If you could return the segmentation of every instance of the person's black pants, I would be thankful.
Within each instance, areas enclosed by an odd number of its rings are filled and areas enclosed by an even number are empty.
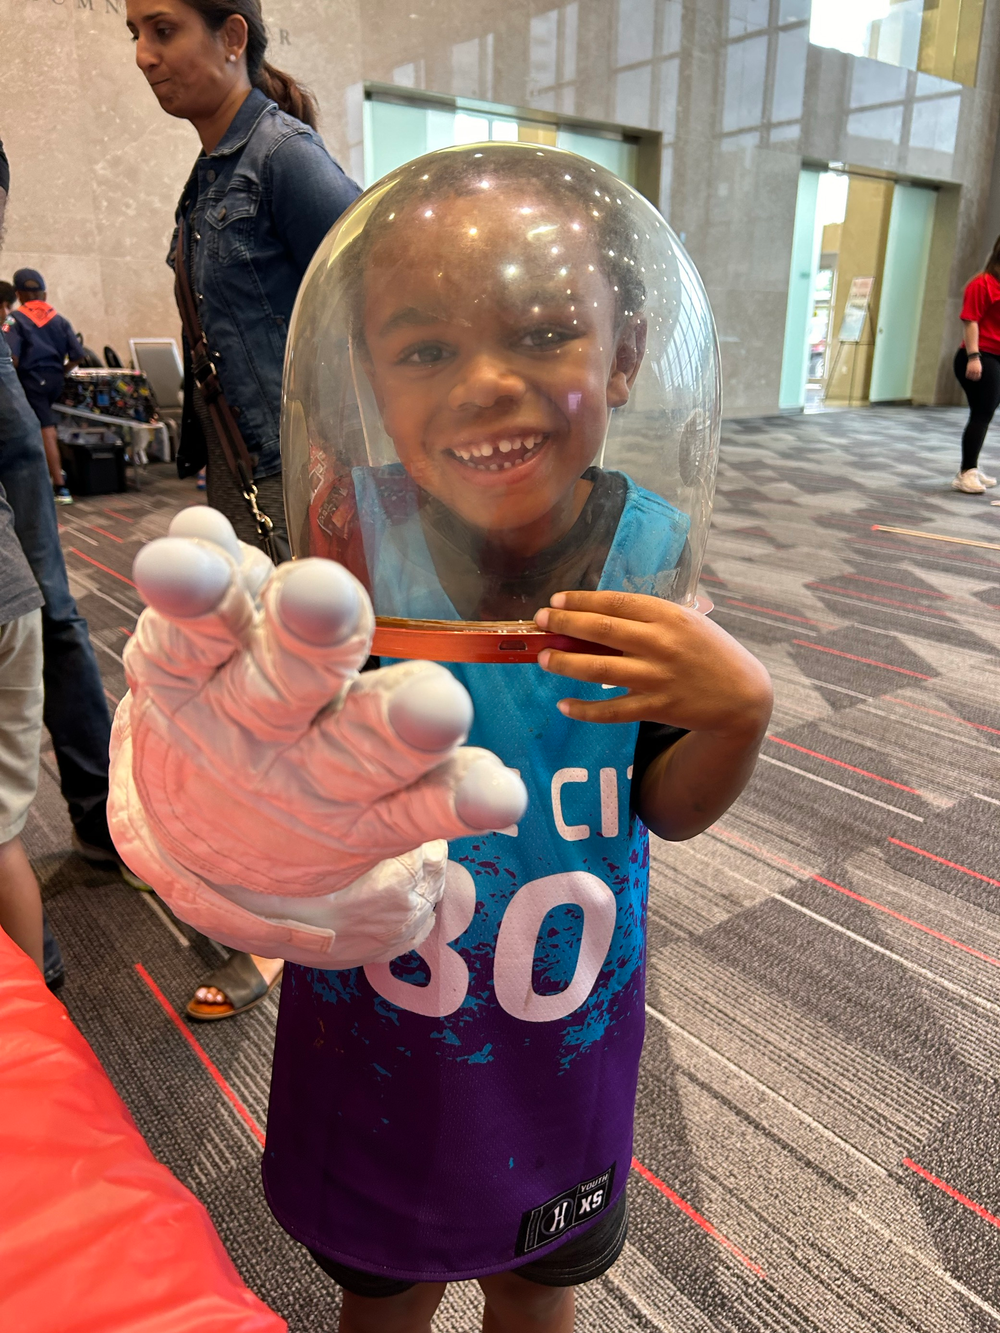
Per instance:
[[[987,352],[981,352],[982,374],[980,380],[969,380],[965,374],[969,356],[964,347],[960,347],[954,361],[955,374],[969,402],[970,416],[962,436],[961,472],[976,468],[986,434],[995,412],[1000,402],[1000,356]]]

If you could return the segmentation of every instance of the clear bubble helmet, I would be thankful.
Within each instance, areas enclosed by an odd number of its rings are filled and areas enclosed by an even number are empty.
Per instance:
[[[538,630],[531,619],[556,591],[606,589],[648,594],[693,607],[712,508],[721,408],[718,349],[710,305],[695,268],[667,224],[646,200],[604,169],[563,150],[507,143],[449,147],[398,168],[362,195],[325,238],[302,284],[288,337],[281,428],[285,500],[293,554],[333,557],[349,568],[369,590],[377,618],[375,653],[449,661],[532,662],[543,646],[579,646]]]

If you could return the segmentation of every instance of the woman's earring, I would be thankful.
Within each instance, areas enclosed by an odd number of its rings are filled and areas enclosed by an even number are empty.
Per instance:
[[[231,63],[235,63],[238,57],[234,54],[230,53],[226,59]]]

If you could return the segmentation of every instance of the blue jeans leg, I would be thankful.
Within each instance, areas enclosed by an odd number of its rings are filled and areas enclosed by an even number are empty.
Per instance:
[[[55,507],[39,426],[19,384],[5,340],[0,336],[0,479],[14,513],[16,533],[45,599],[43,618],[44,722],[52,737],[63,792],[72,822],[86,842],[107,843],[105,806],[108,792],[108,756],[111,724],[107,701],[86,621],[80,614],[70,590],[59,538]]]

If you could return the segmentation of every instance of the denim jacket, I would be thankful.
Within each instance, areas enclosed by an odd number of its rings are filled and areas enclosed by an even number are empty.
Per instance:
[[[176,218],[185,217],[188,266],[200,318],[224,392],[237,418],[258,479],[280,472],[279,427],[282,372],[288,325],[301,280],[321,240],[360,191],[327,152],[318,134],[280,109],[258,89],[252,90],[214,151],[200,154],[179,201]],[[185,346],[185,408],[178,468],[183,477],[204,465],[205,445],[194,411],[189,357]],[[176,227],[167,263],[173,267]]]

